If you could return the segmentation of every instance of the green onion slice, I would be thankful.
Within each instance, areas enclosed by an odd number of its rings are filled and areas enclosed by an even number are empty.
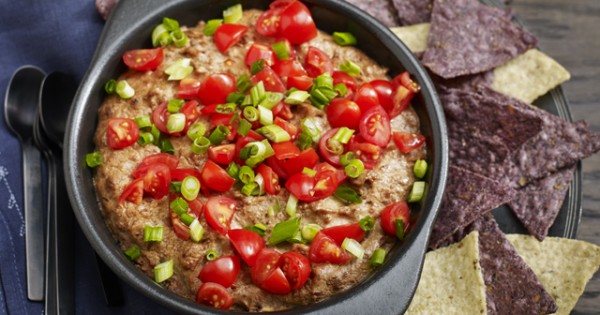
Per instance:
[[[260,188],[259,184],[255,182],[250,182],[252,183],[245,184],[242,188],[241,190],[242,194],[246,195],[247,196],[256,196],[260,195]]]
[[[188,130],[187,133],[188,138],[192,140],[194,140],[205,135],[206,131],[207,128],[205,124],[201,122],[197,122],[193,124],[192,124]]]
[[[213,36],[217,28],[222,24],[223,24],[223,19],[212,19],[207,21],[205,27],[203,31],[203,34],[207,36]]]
[[[197,198],[198,195],[200,190],[201,185],[199,180],[194,176],[187,176],[187,177],[183,179],[181,187],[181,193],[186,200],[190,200],[191,201]]]
[[[86,163],[88,167],[94,168],[102,164],[103,162],[103,158],[101,152],[97,151],[94,152],[86,154]]]
[[[241,4],[237,4],[228,8],[223,11],[223,17],[224,23],[236,23],[242,18],[243,14],[242,6]]]
[[[185,78],[192,73],[194,69],[191,65],[191,58],[182,58],[176,61],[165,70],[165,74],[169,75],[168,80],[170,81],[177,80],[181,80]]]
[[[152,122],[150,116],[146,115],[147,116],[140,116],[135,118],[135,120],[137,124],[139,129],[151,128],[152,126]]]
[[[243,116],[250,122],[254,122],[259,120],[259,112],[257,108],[250,106],[246,106],[243,110]]]
[[[242,74],[237,80],[236,86],[237,90],[241,93],[245,93],[254,86],[248,74]]]
[[[265,96],[263,100],[261,101],[259,105],[271,110],[284,99],[284,94],[275,92],[265,92]]]
[[[401,219],[396,219],[395,223],[396,231],[396,235],[398,239],[403,240],[404,240],[405,235],[404,234],[405,225],[403,220]]]
[[[180,99],[172,99],[168,101],[167,106],[168,112],[173,113],[178,113],[185,103],[185,101]]]
[[[163,239],[163,226],[150,226],[146,225],[145,227],[144,225],[144,234],[143,238],[145,242],[161,242]]]
[[[283,206],[282,203],[283,202],[277,201],[271,204],[267,210],[267,213],[269,217],[273,217],[279,213],[282,209]]]
[[[216,145],[218,145],[222,143],[230,132],[228,127],[224,125],[221,124],[216,127],[210,135],[208,139],[209,139],[211,144]]]
[[[213,249],[210,249],[206,254],[206,258],[209,262],[210,261],[214,260],[219,257],[219,255],[217,251]]]
[[[348,165],[350,162],[356,159],[357,159],[355,153],[351,151],[348,152],[340,156],[340,163],[344,166]]]
[[[270,245],[275,245],[294,237],[299,230],[300,224],[300,217],[294,217],[289,220],[277,223],[274,227],[271,233],[268,243]]]
[[[333,34],[333,38],[334,40],[337,44],[342,46],[355,45],[357,44],[357,40],[355,36],[352,34],[348,32],[334,32]]]
[[[291,140],[291,136],[282,128],[277,125],[274,124],[270,125],[264,126],[256,130],[259,133],[271,141],[275,143],[277,143],[286,142]]]
[[[171,32],[170,35],[172,42],[178,47],[183,47],[187,45],[188,41],[188,37],[184,32],[180,30],[176,30],[176,31]]]
[[[248,230],[256,233],[260,235],[261,236],[265,236],[265,232],[267,229],[267,227],[262,224],[258,223],[256,223],[256,224],[243,227],[245,228],[243,229]]]
[[[211,145],[211,141],[207,138],[203,136],[201,136],[193,140],[193,142],[191,148],[193,153],[198,154],[202,154],[207,152],[210,145]]]
[[[353,178],[357,178],[361,175],[364,170],[364,166],[363,162],[359,159],[354,159],[347,164],[344,169],[346,174],[350,177]]]
[[[251,68],[251,74],[254,75],[255,75],[263,70],[265,65],[265,61],[264,59],[260,59],[252,63]]]
[[[135,95],[135,91],[129,84],[126,80],[122,80],[117,83],[115,92],[123,99],[127,99],[131,98]]]
[[[166,127],[169,132],[174,133],[180,132],[184,130],[185,128],[186,122],[186,118],[185,114],[181,113],[176,113],[169,115]]]
[[[124,251],[124,253],[132,262],[141,256],[141,251],[139,247],[135,245],[131,247]]]
[[[171,181],[169,185],[169,192],[178,193],[182,192],[181,191],[181,181]]]
[[[248,166],[245,165],[239,168],[238,177],[241,182],[245,184],[249,184],[254,182],[255,176],[254,170]]]
[[[116,91],[117,81],[113,79],[110,80],[106,82],[104,87],[107,94],[114,94]]]
[[[161,152],[165,153],[174,154],[175,152],[174,148],[171,143],[168,139],[161,139],[158,144],[159,148],[160,148]]]
[[[178,215],[180,215],[187,212],[188,208],[188,205],[187,201],[180,197],[176,197],[170,204],[170,209]]]
[[[372,231],[374,227],[375,223],[374,219],[370,216],[367,216],[359,220],[359,225],[362,230],[366,232]]]
[[[299,201],[297,197],[296,197],[292,194],[290,194],[287,201],[285,210],[287,214],[291,217],[293,217],[296,215],[298,202]]]
[[[170,44],[172,40],[170,36],[169,31],[165,26],[164,24],[158,24],[153,30],[151,37],[152,41],[152,45],[155,47],[162,46],[166,46]]]
[[[245,162],[247,166],[253,167],[264,161],[267,158],[274,155],[274,151],[267,139],[263,139],[265,140],[251,142],[246,145],[242,151],[246,150],[246,152],[250,152],[250,154],[246,153],[246,157]],[[240,152],[240,159],[244,159],[242,156],[242,152]]]
[[[336,140],[343,144],[347,144],[352,136],[354,134],[355,130],[347,128],[348,127],[341,127],[332,138]]]
[[[341,97],[345,97],[348,91],[348,89],[346,85],[342,83],[341,83],[334,85],[334,91],[338,93]]]
[[[428,166],[427,161],[423,160],[417,160],[414,165],[413,170],[414,173],[416,177],[420,179],[424,177],[426,174]]]
[[[425,190],[426,184],[424,181],[418,181],[414,182],[408,197],[408,201],[409,203],[418,202],[423,198]]]
[[[196,218],[193,216],[187,213],[182,213],[180,216],[181,221],[187,225],[190,226],[192,223]]]
[[[283,41],[279,42],[277,42],[271,45],[272,48],[276,55],[279,60],[288,60],[289,58],[289,52],[287,44]]]
[[[353,77],[358,77],[361,73],[361,71],[360,66],[353,62],[349,60],[342,64],[340,64],[339,69],[344,72]]]
[[[303,118],[301,122],[301,130],[311,137],[313,141],[313,142],[317,142],[320,140],[321,134],[319,127],[316,124],[313,119],[309,118]]]
[[[310,96],[309,92],[299,90],[298,91],[294,91],[287,96],[284,102],[287,104],[295,105],[300,104],[306,101]]]
[[[246,136],[248,133],[252,128],[252,124],[245,119],[240,119],[239,121],[239,125],[237,130],[239,134],[243,135],[241,136]]]
[[[153,134],[150,132],[141,132],[139,137],[137,141],[137,143],[143,146],[150,144],[153,144],[155,139],[154,138]]]
[[[174,264],[173,259],[170,259],[166,261],[159,264],[154,267],[154,278],[155,282],[160,283],[170,278],[173,274]]]
[[[341,155],[343,152],[344,148],[341,142],[337,140],[332,137],[332,138],[327,139],[326,144],[326,150],[332,154],[337,155]]]
[[[263,100],[266,95],[266,92],[264,87],[264,83],[260,80],[257,84],[250,89],[250,94],[252,101],[252,105],[254,106],[258,106],[262,100]]]
[[[310,168],[304,167],[302,171],[302,173],[308,175],[312,177],[316,176],[317,172],[314,170]]]
[[[194,242],[198,242],[202,239],[204,232],[204,228],[197,218],[195,218],[189,226],[190,228],[190,237]]]
[[[362,200],[359,194],[352,188],[348,186],[344,185],[339,185],[334,194],[334,196],[343,201],[347,203],[360,203],[363,201]]]
[[[273,124],[273,114],[271,110],[264,107],[260,105],[258,105],[259,119],[260,123],[264,126]]]
[[[228,174],[228,175],[237,180],[239,180],[239,174],[240,168],[235,162],[231,162],[228,166],[226,170]]]
[[[237,108],[237,104],[235,103],[224,103],[226,104],[221,104],[217,105],[215,109],[217,113],[226,114],[231,114],[235,112]]]
[[[180,26],[178,21],[174,19],[166,17],[164,17],[162,21],[162,24],[167,31],[171,32],[175,31],[180,30]]]
[[[298,143],[297,143],[300,150],[304,150],[310,147],[312,147],[313,143],[312,137],[309,136],[306,132],[303,131],[299,134],[298,139]]]
[[[376,267],[383,265],[385,258],[387,253],[385,249],[381,248],[377,248],[373,253],[370,259],[370,262],[371,266]]]
[[[315,224],[308,224],[304,226],[303,225],[301,232],[302,238],[308,241],[312,241],[318,232],[322,229],[319,225]]]
[[[364,249],[360,243],[354,239],[350,238],[345,238],[343,242],[341,247],[354,256],[358,259],[362,259],[364,255],[365,250]]]

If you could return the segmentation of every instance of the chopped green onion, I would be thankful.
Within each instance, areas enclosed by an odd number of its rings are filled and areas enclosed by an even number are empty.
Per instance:
[[[376,267],[383,265],[386,255],[387,254],[385,249],[381,248],[377,248],[373,253],[370,259],[370,262],[371,266]]]
[[[245,93],[254,86],[250,78],[247,74],[242,74],[237,80],[236,86],[237,90],[241,93]]]
[[[260,80],[257,84],[250,89],[250,94],[252,101],[252,105],[254,106],[258,106],[262,100],[263,100],[266,95],[266,92],[264,87],[264,83]]]
[[[298,148],[299,146],[300,150],[304,150],[310,147],[312,147],[313,143],[312,137],[311,137],[306,133],[303,131],[299,134],[298,139]]]
[[[278,143],[289,141],[291,140],[291,136],[282,128],[277,125],[274,124],[270,125],[264,126],[256,130],[257,132],[265,137],[271,141],[271,142]]]
[[[260,115],[258,109],[254,107],[250,106],[246,106],[243,110],[243,116],[250,122],[254,122],[259,120]]]
[[[187,201],[180,197],[176,197],[170,204],[170,209],[178,215],[180,215],[187,212],[188,208],[188,205]]]
[[[298,229],[294,236],[288,239],[287,238],[287,242],[294,244],[300,243],[303,244],[307,242],[302,238],[302,235],[300,229]]]
[[[333,79],[329,73],[325,73],[318,76],[318,77],[313,80],[313,87],[317,89],[321,88],[325,88],[332,89],[333,87]]]
[[[293,217],[296,215],[298,202],[298,198],[296,197],[292,194],[290,194],[287,201],[285,210],[287,214],[291,217]]]
[[[245,184],[249,184],[254,182],[255,176],[253,169],[248,166],[245,165],[240,168],[238,173],[238,177],[241,182]]]
[[[174,148],[171,143],[168,139],[162,139],[159,141],[159,145],[158,145],[161,151],[161,152],[165,153],[174,154],[175,152]]]
[[[211,145],[211,141],[207,138],[203,136],[201,136],[193,140],[192,147],[192,152],[196,154],[202,154],[207,152],[210,145]]]
[[[336,140],[343,144],[347,144],[352,136],[354,134],[355,130],[347,128],[348,127],[341,127],[332,138]]]
[[[282,203],[283,202],[277,201],[273,203],[272,203],[267,210],[267,213],[269,217],[273,217],[279,213],[282,209],[283,206]]]
[[[308,175],[312,177],[316,176],[317,172],[314,170],[310,168],[306,167],[304,167],[302,171],[302,173]]]
[[[169,31],[165,26],[164,24],[158,24],[153,30],[151,37],[152,41],[152,45],[155,47],[162,46],[166,46],[170,44],[172,40],[170,36]]]
[[[243,14],[242,5],[240,4],[236,4],[224,10],[223,13],[224,23],[236,23],[241,19]]]
[[[123,99],[128,99],[134,96],[135,95],[135,91],[129,84],[126,80],[122,80],[117,83],[115,92]]]
[[[210,261],[214,260],[219,257],[219,255],[217,251],[213,249],[210,249],[206,254],[206,258],[209,262]]]
[[[158,146],[160,144],[159,142],[161,137],[161,133],[159,129],[154,125],[152,125],[151,128],[150,132],[154,138],[154,144]]]
[[[261,236],[265,236],[265,232],[267,229],[267,227],[262,224],[258,223],[255,223],[257,224],[246,226],[245,225],[244,229],[254,232],[260,235]]]
[[[169,192],[178,193],[182,192],[181,191],[181,181],[171,181],[169,185]]]
[[[187,45],[188,41],[188,37],[185,33],[180,30],[177,30],[172,32],[171,31],[170,35],[172,42],[178,47],[182,47]]]
[[[310,91],[311,96],[310,98],[312,105],[320,109],[322,109],[329,104],[331,100],[337,96],[337,92],[334,91],[333,88],[328,88],[324,87],[320,88],[314,88],[314,84]]]
[[[187,225],[190,226],[192,223],[196,218],[193,216],[187,213],[182,213],[180,216],[181,221]]]
[[[170,278],[173,274],[174,264],[173,259],[170,259],[166,261],[159,264],[154,267],[154,278],[155,282],[160,283]]]
[[[414,173],[416,177],[420,179],[424,177],[426,174],[428,166],[427,161],[423,160],[417,160],[414,165],[413,170]]]
[[[139,137],[137,141],[137,143],[143,146],[150,144],[153,144],[155,139],[154,138],[153,134],[150,132],[141,132]]]
[[[227,96],[226,101],[229,103],[235,103],[236,105],[240,105],[245,97],[245,95],[241,93],[233,92],[235,93],[231,93]]]
[[[344,166],[348,165],[350,162],[356,159],[356,156],[354,152],[350,151],[340,156],[340,163]]]
[[[321,229],[320,225],[314,224],[308,224],[304,226],[303,225],[301,232],[302,238],[308,241],[312,241],[316,235]]]
[[[321,134],[319,127],[316,124],[313,119],[309,118],[303,118],[301,122],[301,128],[302,132],[304,132],[312,138],[313,142],[317,142],[320,140]]]
[[[116,91],[117,81],[113,79],[109,79],[111,80],[107,81],[104,87],[107,94],[114,94]]]
[[[213,131],[208,138],[213,145],[218,145],[222,143],[230,132],[227,126],[221,124],[216,127]]]
[[[164,26],[167,31],[171,32],[179,30],[180,28],[179,22],[177,20],[166,17],[164,17],[162,21],[162,25]]]
[[[423,198],[425,190],[426,183],[423,181],[418,181],[414,182],[408,197],[408,201],[409,203],[418,202]]]
[[[343,242],[341,247],[354,256],[358,259],[362,259],[364,255],[365,250],[364,249],[360,243],[354,239],[350,238],[345,238]]]
[[[207,36],[213,36],[217,28],[222,24],[223,24],[223,20],[221,19],[212,19],[207,21],[203,31],[203,34]]]
[[[403,240],[405,235],[404,234],[404,221],[401,219],[396,219],[395,222],[396,231],[396,235],[398,239]]]
[[[338,93],[341,97],[345,97],[348,91],[348,89],[346,85],[342,83],[341,83],[334,85],[334,91]]]
[[[359,221],[359,225],[362,230],[366,232],[372,231],[374,227],[375,223],[374,219],[370,216],[369,217],[368,215],[360,220]]]
[[[348,186],[344,185],[339,185],[334,194],[334,196],[343,201],[347,203],[360,203],[363,201],[362,200],[359,194],[352,188]]]
[[[142,129],[149,128],[152,126],[152,122],[150,116],[146,116],[148,115],[144,116],[136,117],[135,120],[137,124],[139,129]]]
[[[187,133],[188,139],[189,137],[192,141],[200,137],[203,137],[206,131],[206,126],[204,123],[200,122],[195,122],[197,123],[192,124],[188,130]]]
[[[185,101],[180,99],[173,99],[168,101],[167,108],[169,113],[178,113],[185,103]]]
[[[254,75],[255,75],[260,72],[264,69],[265,61],[264,59],[260,59],[252,63],[251,68],[251,74]]]
[[[364,170],[364,166],[363,162],[359,159],[354,159],[347,164],[344,169],[346,174],[350,177],[352,178],[356,178],[360,176]]]
[[[139,247],[135,245],[134,245],[123,252],[132,262],[141,256],[141,252]]]
[[[198,242],[202,239],[204,232],[204,227],[202,226],[197,218],[195,218],[189,226],[190,228],[190,237],[194,242]]]
[[[161,242],[163,239],[163,226],[151,226],[145,225],[144,228],[144,234],[143,238],[145,242]]]
[[[185,130],[186,118],[185,114],[181,113],[175,113],[170,115],[169,115],[166,126],[168,131],[171,133],[175,133]]]
[[[165,70],[165,74],[169,75],[168,80],[170,81],[177,80],[181,80],[185,78],[192,73],[194,69],[191,65],[191,58],[182,58],[176,61]]]
[[[242,188],[241,190],[242,194],[246,195],[247,196],[256,196],[260,195],[260,189],[259,184],[255,182],[250,182],[252,183],[245,184]]]
[[[288,60],[289,58],[289,52],[287,44],[283,41],[279,42],[277,42],[271,45],[272,48],[276,55],[279,60]]]
[[[273,124],[273,114],[271,110],[264,107],[260,105],[258,105],[259,116],[259,120],[262,125],[264,126]]]
[[[349,60],[342,64],[340,64],[339,69],[344,72],[353,77],[358,77],[361,73],[361,71],[360,66],[353,62]]]
[[[274,151],[267,139],[260,141],[256,141],[248,143],[243,149],[249,148],[250,152],[248,156],[245,160],[245,164],[251,167],[253,167],[264,161],[267,158],[274,155]],[[240,159],[242,155],[240,151]]]
[[[86,163],[88,167],[94,168],[102,164],[103,162],[103,158],[101,152],[97,151],[94,152],[86,154]]]
[[[248,132],[252,129],[252,124],[245,119],[240,119],[238,128],[237,130],[240,135],[245,136],[249,133]]]
[[[275,92],[265,92],[265,96],[263,100],[261,101],[259,105],[271,110],[272,109],[283,100],[284,94]]]
[[[188,176],[182,180],[181,193],[186,200],[191,200],[189,201],[196,199],[200,190],[200,185],[201,187],[199,180],[194,176]]]
[[[235,162],[231,162],[228,166],[226,170],[228,174],[228,175],[237,180],[239,174],[240,168]]]
[[[224,103],[226,104],[221,104],[217,105],[215,110],[216,110],[217,113],[226,114],[230,114],[234,113],[237,108],[237,104],[233,103]]]
[[[255,225],[254,223],[254,227],[259,230],[263,231],[263,234],[264,236],[264,232],[268,229],[268,227],[260,223],[256,223]]]
[[[326,150],[332,154],[337,155],[341,155],[343,152],[344,148],[341,142],[337,140],[332,137],[332,138],[327,139],[326,144]]]
[[[289,95],[284,101],[286,104],[290,104],[295,105],[300,104],[306,101],[310,96],[309,92],[299,90],[291,93]]]
[[[271,233],[268,243],[270,245],[275,245],[294,237],[299,230],[300,224],[300,217],[294,217],[289,220],[277,223],[274,227]]]
[[[355,45],[357,44],[357,40],[355,36],[352,34],[348,32],[334,32],[333,34],[333,38],[334,40],[337,44],[342,46]]]

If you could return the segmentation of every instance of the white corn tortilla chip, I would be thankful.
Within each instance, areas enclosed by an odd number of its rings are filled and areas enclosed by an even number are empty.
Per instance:
[[[427,47],[428,36],[431,24],[429,23],[420,23],[422,24],[409,25],[411,26],[396,27],[390,28],[407,46],[413,53],[421,53],[425,51]]]
[[[430,252],[426,254],[423,271],[414,298],[405,314],[409,315],[420,314],[486,314],[486,303],[485,286],[479,262],[479,236],[477,231],[471,233],[459,243]]]
[[[511,242],[519,254],[531,268],[558,305],[558,315],[568,315],[575,306],[579,298],[584,291],[586,285],[600,265],[600,247],[583,241],[552,237],[547,237],[543,242],[539,242],[535,237],[528,235],[506,235],[507,239]]]
[[[494,77],[492,85],[492,89],[521,100],[527,103],[531,103],[540,96],[545,94],[550,90],[570,79],[570,74],[558,62],[536,49],[530,49],[525,53],[494,69]]]

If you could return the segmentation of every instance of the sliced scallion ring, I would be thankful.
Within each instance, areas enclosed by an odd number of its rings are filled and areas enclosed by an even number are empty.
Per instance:
[[[239,168],[238,177],[241,182],[245,184],[249,184],[254,182],[255,176],[253,169],[248,166],[245,165]]]
[[[117,80],[111,79],[105,83],[105,92],[108,94],[114,94],[116,91]]]
[[[155,47],[162,46],[166,46],[170,44],[172,40],[170,36],[169,31],[165,26],[164,24],[158,24],[153,30],[151,37],[152,41],[152,45]]]
[[[176,113],[169,115],[166,126],[167,130],[171,133],[175,133],[183,131],[185,128],[186,122],[186,118],[185,114],[181,113]]]
[[[295,105],[300,104],[306,101],[310,96],[309,92],[299,90],[298,91],[294,91],[287,96],[284,102],[287,104]]]
[[[343,242],[341,247],[354,256],[359,260],[363,258],[365,250],[364,249],[360,243],[354,239],[350,238],[345,238]]]
[[[374,227],[375,223],[374,219],[370,216],[369,217],[368,215],[360,220],[359,221],[359,225],[362,230],[366,232],[372,231]]]
[[[318,232],[322,229],[319,225],[315,224],[308,224],[304,226],[303,225],[301,232],[302,238],[308,241],[312,241]]]
[[[344,169],[346,174],[350,177],[353,178],[357,178],[361,175],[364,170],[364,166],[363,162],[359,159],[354,159],[347,164]]]
[[[180,215],[187,212],[188,208],[188,204],[187,201],[180,197],[176,197],[173,201],[170,202],[170,209],[178,215]]]
[[[189,226],[190,228],[190,239],[195,242],[199,242],[202,238],[204,233],[204,228],[197,218],[195,218]]]
[[[97,151],[94,152],[86,154],[86,163],[88,167],[94,168],[102,164],[103,162],[103,158],[101,152]]]
[[[241,4],[237,4],[228,8],[223,11],[223,17],[224,23],[236,23],[242,18],[243,14],[242,6]]]
[[[187,176],[187,177],[183,179],[181,187],[181,193],[185,199],[191,201],[197,198],[198,195],[201,187],[200,181],[194,176]]]
[[[192,222],[196,219],[195,217],[187,213],[182,213],[180,216],[181,221],[185,224],[189,226],[190,226]]]
[[[348,127],[341,127],[332,138],[336,140],[343,144],[347,144],[352,136],[354,134],[355,130],[347,128]]]
[[[207,36],[213,36],[217,28],[222,24],[223,24],[223,20],[221,19],[212,19],[207,21],[203,31],[203,34]]]
[[[256,130],[257,132],[265,137],[274,143],[279,143],[289,141],[291,140],[291,136],[282,128],[277,125],[274,124],[270,125],[264,126]]]
[[[284,41],[280,41],[273,44],[271,46],[276,55],[279,60],[288,60],[289,58],[289,52],[288,47]]]
[[[192,147],[192,152],[196,154],[202,154],[207,152],[209,147],[211,143],[209,139],[203,136],[201,136],[193,140]]]
[[[259,119],[260,123],[264,126],[273,124],[273,114],[271,110],[264,107],[260,105],[258,105]]]
[[[168,101],[167,105],[167,109],[169,113],[178,113],[185,103],[185,101],[180,99],[172,99]],[[147,116],[148,118],[150,117],[148,116]]]
[[[408,202],[411,203],[417,202],[421,201],[424,195],[426,184],[424,181],[415,181],[412,187],[408,197]]]
[[[205,124],[201,122],[197,122],[193,124],[192,124],[188,130],[187,133],[188,138],[192,140],[194,140],[205,135],[207,129]]]
[[[135,91],[129,84],[126,80],[122,80],[117,83],[115,91],[122,99],[128,99],[132,98],[135,94]]]
[[[360,76],[361,72],[360,66],[350,60],[348,60],[344,63],[340,64],[339,69],[344,72],[353,77],[355,77]]]
[[[210,261],[217,259],[219,257],[219,253],[215,250],[214,249],[210,249],[206,254],[206,258],[209,262]]]
[[[160,283],[168,279],[173,275],[174,263],[173,259],[170,259],[166,261],[159,264],[154,267],[154,278],[155,282]]]
[[[299,230],[300,224],[300,217],[294,217],[289,220],[277,223],[274,227],[271,233],[268,243],[270,245],[275,245],[294,237]]]
[[[333,34],[333,38],[335,42],[339,45],[343,46],[356,45],[357,41],[356,37],[352,34],[348,32],[334,32]]]
[[[145,225],[144,228],[144,234],[143,238],[145,242],[161,242],[163,239],[163,226],[153,226]]]
[[[165,74],[169,75],[168,80],[170,81],[177,80],[181,80],[185,78],[192,73],[194,69],[191,65],[191,58],[181,58],[173,63],[165,70]]]
[[[133,261],[135,260],[141,256],[141,252],[139,247],[136,245],[133,246],[124,251],[124,253],[128,258],[129,260]]]
[[[417,160],[414,165],[413,170],[415,177],[419,178],[419,179],[423,178],[426,174],[428,166],[427,161],[423,160]]]
[[[387,254],[385,249],[381,248],[377,248],[373,253],[370,259],[370,262],[371,266],[376,267],[383,265],[386,255]]]
[[[135,118],[135,120],[137,124],[139,129],[143,129],[152,127],[152,122],[150,116],[146,115],[147,116],[140,116]]]
[[[293,217],[296,215],[298,202],[299,201],[297,197],[296,197],[292,194],[290,194],[287,201],[285,209],[286,213],[291,217]]]
[[[218,145],[222,143],[230,132],[228,127],[224,125],[218,125],[209,136],[210,143],[214,145]]]

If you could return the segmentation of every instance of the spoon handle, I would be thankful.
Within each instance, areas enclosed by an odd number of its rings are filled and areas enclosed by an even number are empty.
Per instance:
[[[56,196],[56,176],[55,161],[51,154],[47,155],[48,175],[47,213],[46,254],[46,276],[45,287],[46,291],[45,296],[45,304],[44,315],[56,315],[58,307],[56,284],[57,283],[55,259],[55,254],[54,256],[56,245],[55,234]]]
[[[41,177],[41,153],[34,145],[31,139],[21,143],[22,147],[23,163],[23,189],[25,221],[26,265],[26,271],[28,294],[28,299],[32,301],[42,301],[44,298],[44,273],[45,269],[44,264],[44,232],[43,205]]]

